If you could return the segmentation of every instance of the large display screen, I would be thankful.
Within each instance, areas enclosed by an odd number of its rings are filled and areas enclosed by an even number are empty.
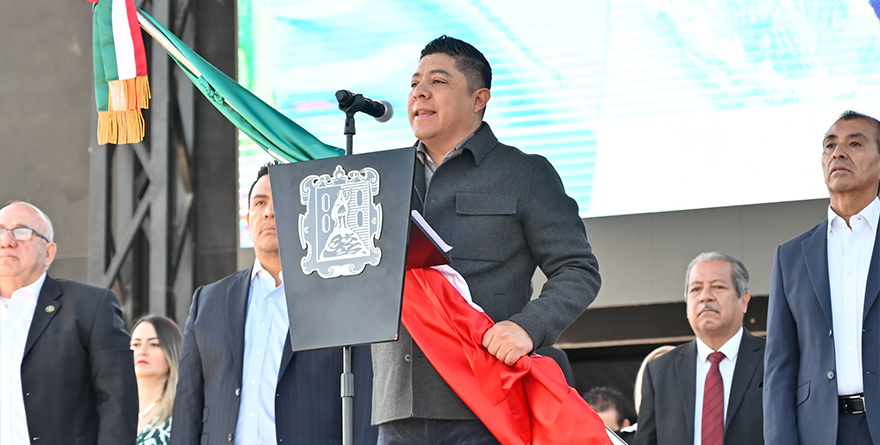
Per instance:
[[[485,118],[501,141],[546,157],[553,163],[584,218],[603,216],[811,199],[827,196],[820,170],[821,138],[836,117],[847,108],[880,116],[880,7],[877,0],[617,0],[613,1],[429,0],[338,0],[334,1],[238,0],[239,82],[328,144],[344,147],[344,115],[338,108],[334,93],[342,88],[392,103],[396,114],[388,123],[378,123],[366,115],[358,115],[355,153],[403,147],[415,142],[405,113],[410,80],[424,45],[442,33],[468,41],[484,52],[493,69],[492,95]],[[242,134],[239,161],[242,247],[250,245],[246,229],[246,194],[259,166],[270,158]]]

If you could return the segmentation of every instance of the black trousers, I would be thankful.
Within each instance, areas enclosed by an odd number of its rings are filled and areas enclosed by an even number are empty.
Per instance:
[[[863,412],[862,414],[838,414],[837,445],[874,445],[871,438],[867,422],[866,416]]]
[[[498,441],[479,420],[447,420],[411,418],[389,422],[379,425],[378,445],[499,445]]]

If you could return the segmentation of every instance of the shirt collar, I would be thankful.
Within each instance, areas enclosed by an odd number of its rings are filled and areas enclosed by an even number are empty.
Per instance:
[[[452,153],[458,154],[464,150],[468,150],[473,154],[475,164],[479,165],[482,159],[497,145],[498,141],[494,134],[486,122],[482,122],[476,131],[457,144],[455,148],[449,152],[444,160],[449,158]],[[424,152],[423,144],[419,140],[416,145],[417,149],[417,153]],[[422,156],[428,155],[426,154],[419,155],[420,159],[424,163]]]
[[[268,271],[264,269],[258,258],[255,259],[250,279],[253,283],[254,278],[258,276],[262,279],[267,279],[272,281],[272,288],[276,287],[274,284],[274,279]],[[279,277],[283,285],[284,280],[283,276],[283,271],[279,272]]]
[[[743,328],[741,327],[718,351],[723,353],[727,359],[735,360],[739,350],[743,333]],[[697,347],[697,351],[699,359],[704,362],[706,362],[710,353],[715,352],[698,337],[696,338]]]
[[[865,219],[870,229],[876,233],[877,231],[878,220],[880,220],[880,198],[875,197],[869,205],[853,216],[860,215]],[[845,221],[829,205],[827,210],[828,222],[827,234],[830,235],[833,227],[843,224],[841,228],[846,226]]]
[[[437,166],[427,152],[426,148],[422,141],[417,141],[417,155],[424,164],[430,164],[432,171],[436,169]],[[442,163],[458,155],[462,150],[464,145],[473,137],[475,133],[472,133],[458,144],[443,157]]]
[[[36,281],[13,292],[11,299],[14,300],[17,298],[23,298],[32,305],[35,306],[43,285],[48,273],[44,272]]]

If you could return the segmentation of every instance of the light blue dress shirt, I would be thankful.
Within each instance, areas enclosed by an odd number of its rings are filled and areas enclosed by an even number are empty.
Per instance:
[[[289,328],[289,320],[283,282],[283,273],[281,276],[282,284],[276,288],[274,278],[262,267],[259,260],[255,260],[251,279],[245,328],[242,384],[239,414],[236,425],[235,445],[276,445],[275,410],[276,387],[283,351]]]

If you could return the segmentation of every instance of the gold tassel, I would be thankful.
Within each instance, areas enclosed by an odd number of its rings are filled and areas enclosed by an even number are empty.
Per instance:
[[[138,142],[143,139],[145,130],[143,117],[140,110],[131,110],[127,111],[115,112],[115,121],[118,131],[116,144],[129,144]]]
[[[98,142],[103,145],[108,143],[119,144],[129,144],[142,141],[145,133],[145,125],[141,109],[148,109],[151,95],[147,76],[110,82],[110,88],[108,100],[108,111],[99,111],[98,132]],[[114,101],[120,109],[114,107]]]
[[[136,77],[136,89],[135,87],[137,101],[136,101],[138,108],[145,109],[149,109],[149,99],[151,98],[151,94],[147,75],[142,77]]]
[[[97,132],[98,142],[101,146],[116,140],[116,131],[115,120],[112,116],[112,112],[108,111],[98,111],[98,125]]]
[[[98,128],[98,143],[102,145],[110,143],[115,144],[130,144],[139,142],[143,140],[145,132],[145,124],[141,110],[129,110],[127,111],[99,111]]]

